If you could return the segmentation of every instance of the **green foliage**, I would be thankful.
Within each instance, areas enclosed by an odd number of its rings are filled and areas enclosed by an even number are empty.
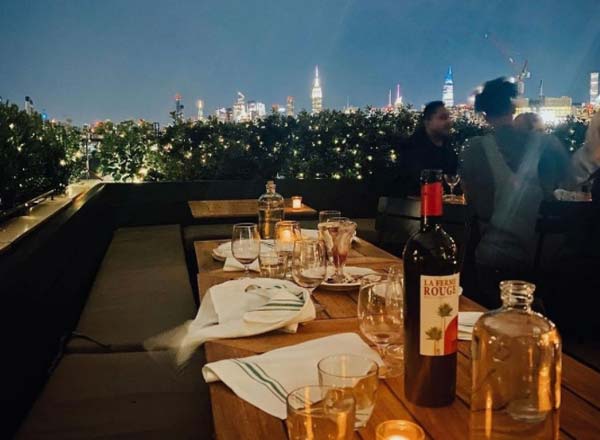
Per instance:
[[[402,164],[398,161],[402,140],[413,133],[420,115],[407,108],[396,113],[367,109],[351,114],[327,110],[315,115],[302,112],[295,118],[272,114],[260,120],[240,124],[223,123],[212,117],[200,122],[185,121],[174,117],[172,123],[161,133],[155,133],[153,125],[145,121],[103,122],[90,130],[42,121],[38,114],[29,115],[10,104],[0,104],[0,197],[3,208],[49,189],[64,187],[71,180],[76,180],[85,175],[85,139],[90,137],[91,162],[95,164],[93,172],[117,181],[190,181],[204,179],[230,179],[265,180],[276,177],[307,179],[359,179],[384,178],[395,174]],[[450,142],[458,153],[468,138],[488,133],[489,129],[484,123],[465,114],[455,118]],[[570,152],[582,146],[586,128],[585,122],[572,118],[555,128],[553,132]]]
[[[62,189],[67,185],[71,176],[77,175],[82,165],[78,152],[79,148],[79,129],[43,121],[39,114],[30,115],[13,104],[0,103],[0,209],[5,209],[52,189]]]

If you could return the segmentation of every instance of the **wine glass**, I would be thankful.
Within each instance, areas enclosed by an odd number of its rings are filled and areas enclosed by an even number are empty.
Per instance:
[[[292,275],[294,280],[298,285],[307,289],[311,292],[322,283],[326,276],[327,272],[327,260],[326,251],[324,245],[320,240],[308,239],[303,239],[295,241],[292,256]]]
[[[236,260],[244,266],[245,271],[244,276],[249,277],[249,265],[259,257],[261,242],[257,224],[253,223],[238,223],[233,226],[232,240],[231,244],[232,254]]]
[[[461,179],[460,175],[458,174],[444,174],[444,179],[447,184],[450,188],[450,198],[454,198],[454,189],[459,183]]]
[[[375,344],[385,364],[380,375],[389,377],[397,372],[397,366],[390,364],[386,357],[387,348],[391,344],[395,346],[402,342],[403,332],[403,287],[400,278],[386,274],[370,274],[362,277],[359,293],[357,310],[360,330],[365,337]]]

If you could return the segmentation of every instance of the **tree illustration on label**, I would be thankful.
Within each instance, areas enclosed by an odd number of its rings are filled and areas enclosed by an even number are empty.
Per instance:
[[[442,338],[442,330],[438,327],[430,327],[425,333],[427,337],[428,340],[432,340],[434,345],[434,354],[436,355],[440,355],[439,342]]]
[[[450,304],[444,302],[444,303],[440,304],[438,308],[437,314],[442,318],[442,327],[444,342],[444,346],[443,355],[453,352],[454,351],[448,351],[452,349],[452,347],[448,347],[449,344],[447,343],[449,334],[448,334],[451,329],[447,328],[446,323],[446,318],[450,317],[454,309]],[[452,321],[450,326],[452,328]]]

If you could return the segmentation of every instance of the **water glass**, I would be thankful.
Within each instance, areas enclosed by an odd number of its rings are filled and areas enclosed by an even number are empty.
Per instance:
[[[341,217],[341,211],[337,210],[322,210],[324,211],[319,211],[319,223],[322,223],[327,221],[332,218],[337,217]]]
[[[278,279],[285,279],[288,264],[289,254],[280,252],[279,253],[272,248],[263,246],[260,251],[259,257],[260,273],[262,277]]]
[[[377,388],[379,383],[378,376],[378,366],[376,362],[371,359],[365,357],[349,354],[341,354],[327,357],[319,361],[318,366],[319,381],[320,385],[326,385],[341,388],[353,395],[356,402],[355,419],[355,429],[361,428],[365,426],[370,418],[375,404]]]
[[[349,440],[354,438],[355,408],[355,400],[353,396],[341,389],[325,386],[312,385],[299,388],[291,392],[286,398],[287,416],[286,422],[289,440]]]
[[[233,226],[231,248],[233,257],[245,267],[245,276],[249,276],[249,265],[257,259],[259,255],[261,242],[257,224],[253,223],[238,223]]]

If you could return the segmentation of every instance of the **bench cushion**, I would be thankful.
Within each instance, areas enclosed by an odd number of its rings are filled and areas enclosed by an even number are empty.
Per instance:
[[[100,438],[146,439],[163,438],[197,439],[211,438],[213,428],[208,389],[201,375],[202,356],[200,352],[181,373],[172,369],[166,352],[145,353],[69,354],[62,359],[17,434],[17,439],[77,439]]]
[[[104,344],[110,345],[110,351],[140,351],[145,339],[176,326],[195,316],[196,310],[185,260],[180,227],[176,225],[124,228],[117,230],[101,265],[76,329],[77,334],[88,336]],[[66,352],[90,352],[105,351],[100,346],[83,338],[75,337],[69,341]]]

